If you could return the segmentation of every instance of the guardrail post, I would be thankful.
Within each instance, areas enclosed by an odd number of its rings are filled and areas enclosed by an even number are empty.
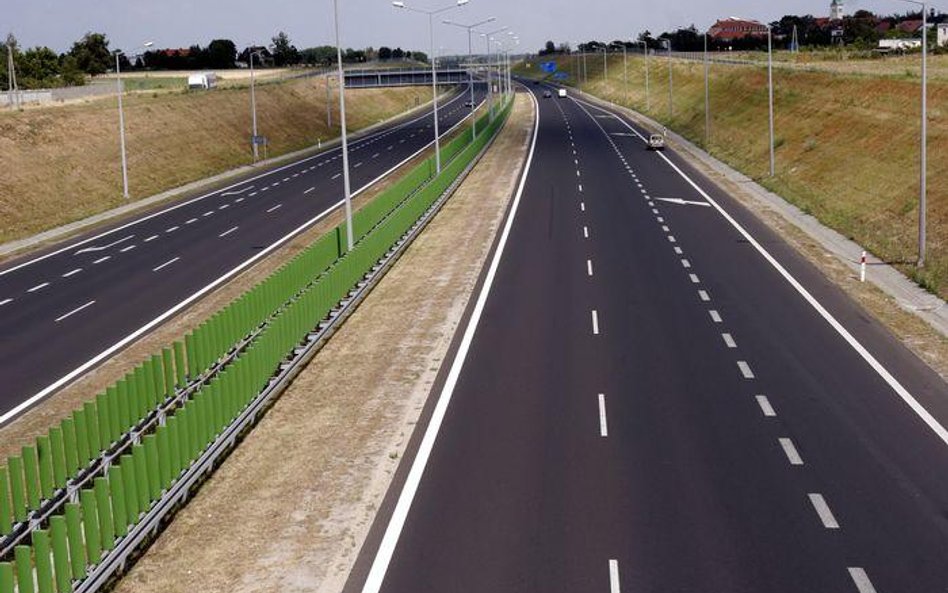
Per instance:
[[[67,527],[65,518],[62,516],[55,516],[50,518],[50,530],[52,542],[53,560],[55,572],[55,579],[59,593],[70,593],[72,590],[72,573],[68,551]]]
[[[35,565],[38,589],[38,593],[55,593],[53,577],[53,568],[51,560],[50,540],[48,531],[42,530],[35,530],[32,534],[32,540],[35,557]]]
[[[83,535],[81,530],[80,507],[78,503],[65,503],[65,512],[66,532],[68,544],[71,569],[74,578],[79,579],[85,578],[86,574],[86,553],[83,543]]]

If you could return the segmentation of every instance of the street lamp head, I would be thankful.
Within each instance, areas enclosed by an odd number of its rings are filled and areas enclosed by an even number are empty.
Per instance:
[[[145,48],[149,48],[153,46],[155,44],[151,41],[147,41],[143,43],[143,47]]]
[[[406,6],[404,2],[397,0],[393,0],[392,4],[394,8],[399,8],[403,9],[407,7]]]
[[[469,1],[470,0],[457,0],[457,6],[462,6],[466,5]]]

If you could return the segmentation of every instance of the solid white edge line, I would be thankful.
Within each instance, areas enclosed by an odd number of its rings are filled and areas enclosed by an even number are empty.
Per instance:
[[[809,493],[808,497],[811,503],[819,517],[824,527],[828,529],[839,529],[840,526],[829,506],[822,494],[816,493]]]
[[[378,593],[380,589],[429,459],[463,367],[503,255],[519,206],[532,163],[539,131],[539,104],[530,92],[531,98],[534,102],[535,116],[534,133],[525,167],[509,214],[480,292],[456,354],[409,472],[398,499],[363,587],[361,593]]]
[[[188,205],[220,194],[242,185],[274,175],[285,170],[316,159],[322,158],[342,148],[334,147],[328,150],[298,160],[248,179],[180,203],[131,221],[126,224],[69,245],[55,251],[27,261],[6,270],[0,270],[0,277],[26,267],[107,236]],[[408,126],[431,115],[430,109],[418,117],[370,134],[354,142],[353,146],[357,146],[388,131],[391,132]],[[460,100],[468,94],[463,92],[447,103],[443,107]],[[448,131],[451,131],[470,117],[469,113]],[[422,150],[426,149],[432,143],[428,143]],[[442,137],[449,133],[445,132]]]
[[[125,337],[10,410],[0,415],[0,428],[24,411],[70,382],[133,341],[146,333],[220,285],[224,283],[331,213],[344,205],[345,200],[341,199],[317,215],[296,228],[250,258],[241,263],[226,273],[172,307],[154,319]],[[435,141],[431,141],[359,189],[352,193],[353,199],[413,159],[433,145]],[[450,134],[471,116],[468,115],[442,134],[442,138]],[[110,256],[105,257],[92,263],[108,260]]]
[[[600,437],[608,437],[608,430],[606,409],[605,400],[605,395],[601,393],[598,396],[599,411],[600,433]]]
[[[609,562],[610,584],[610,593],[621,593],[618,566],[618,561],[615,559],[610,559]]]
[[[781,264],[738,222],[730,214],[666,156],[661,153],[655,153],[662,159],[717,210],[764,258],[803,298],[863,359],[943,442],[948,446],[948,431],[847,329]],[[617,118],[624,125],[644,141],[644,137],[622,118]],[[602,110],[602,108],[583,102],[591,107]]]
[[[55,319],[56,323],[60,322],[73,315],[91,306],[97,302],[93,300]]]

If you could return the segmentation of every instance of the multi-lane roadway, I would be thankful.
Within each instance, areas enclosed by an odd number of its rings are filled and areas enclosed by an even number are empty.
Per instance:
[[[342,193],[341,149],[334,148],[280,167],[272,168],[216,192],[140,215],[108,229],[0,266],[0,426],[232,277],[339,207]],[[365,187],[419,153],[433,141],[431,109],[403,118],[349,144],[353,191]],[[441,133],[446,134],[470,113],[468,92],[461,92],[444,103],[439,111]],[[476,89],[476,103],[482,100],[487,88],[481,85]]]
[[[948,392],[941,379],[765,225],[673,152],[646,152],[640,127],[575,97],[542,99],[542,87],[530,85],[539,108],[535,142],[521,187],[453,354],[429,403],[429,418],[418,432],[346,589],[365,593],[740,592],[931,592],[948,590]]]

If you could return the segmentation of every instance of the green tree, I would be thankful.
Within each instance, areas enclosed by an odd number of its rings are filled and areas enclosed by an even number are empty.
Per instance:
[[[378,56],[379,60],[386,61],[392,59],[392,49],[385,46],[381,46],[378,51]]]
[[[75,57],[65,54],[60,57],[60,67],[62,83],[66,86],[81,86],[85,85],[86,81],[85,75],[79,67]]]
[[[207,55],[207,64],[209,68],[216,69],[226,69],[235,67],[235,60],[237,53],[236,45],[233,41],[225,39],[216,39],[211,41],[206,51]]]
[[[29,89],[46,88],[62,85],[59,80],[60,72],[60,62],[59,57],[54,51],[47,47],[35,47],[24,52],[19,60],[17,79],[20,87]]]
[[[293,46],[288,35],[281,30],[276,36],[272,38],[273,48],[273,57],[276,66],[280,67],[290,65],[298,64],[300,60],[300,54],[297,48]]]
[[[91,75],[103,74],[111,68],[113,59],[109,50],[109,41],[104,34],[90,32],[74,44],[69,54],[74,57],[79,68],[83,71]]]

